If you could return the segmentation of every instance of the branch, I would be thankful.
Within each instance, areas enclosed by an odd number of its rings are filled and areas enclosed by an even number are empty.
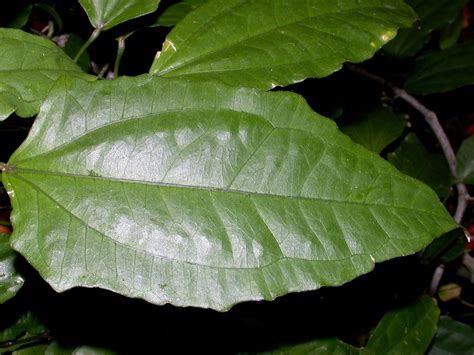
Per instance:
[[[431,128],[440,144],[449,167],[451,173],[453,177],[456,177],[456,156],[447,136],[443,129],[435,112],[431,111],[414,97],[404,90],[394,85],[385,79],[367,71],[367,70],[352,64],[346,63],[346,67],[352,71],[376,82],[392,90],[395,96],[403,100],[424,116],[425,120]],[[458,200],[454,218],[456,223],[460,224],[468,204],[472,199],[464,183],[458,182],[456,186],[458,194]]]

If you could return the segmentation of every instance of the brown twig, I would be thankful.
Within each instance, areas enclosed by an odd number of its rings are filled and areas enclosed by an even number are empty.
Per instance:
[[[346,67],[352,71],[391,89],[395,96],[403,100],[412,106],[416,110],[423,115],[426,121],[431,128],[441,146],[452,176],[456,178],[456,156],[447,136],[443,129],[435,112],[431,111],[414,97],[404,90],[394,85],[383,78],[355,65],[347,63]],[[469,201],[472,201],[473,197],[470,196],[465,184],[460,182],[455,185],[458,193],[458,200],[454,217],[457,224],[461,223],[463,217]]]

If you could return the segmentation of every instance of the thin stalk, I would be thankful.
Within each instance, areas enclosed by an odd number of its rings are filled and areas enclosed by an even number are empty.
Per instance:
[[[456,156],[447,136],[443,129],[435,112],[432,111],[425,106],[414,97],[404,90],[392,84],[385,79],[367,71],[360,67],[350,64],[346,64],[346,67],[352,71],[359,74],[391,89],[395,95],[397,97],[403,100],[424,116],[425,120],[431,128],[441,146],[452,176],[456,178]],[[458,193],[458,199],[454,219],[459,225],[462,220],[469,201],[473,200],[472,199],[465,184],[460,182],[455,185]]]
[[[103,27],[99,27],[95,29],[89,38],[80,49],[76,55],[73,60],[77,63],[77,62],[86,49],[95,41],[101,32],[102,28]]]
[[[125,36],[119,36],[121,37],[117,38],[118,44],[117,52],[114,67],[114,78],[118,78],[120,64],[125,48]]]

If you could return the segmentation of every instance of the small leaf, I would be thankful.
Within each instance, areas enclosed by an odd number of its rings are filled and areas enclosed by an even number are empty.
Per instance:
[[[79,2],[86,12],[92,25],[103,30],[109,29],[123,22],[154,12],[158,7],[160,0],[129,0],[125,1],[113,0],[79,0]]]
[[[26,141],[13,155],[3,175],[4,183],[12,199],[13,244],[57,291],[62,291],[76,286],[103,287],[130,297],[140,297],[157,304],[170,303],[181,306],[197,306],[225,310],[237,302],[274,298],[285,293],[315,289],[324,285],[339,285],[371,270],[376,262],[416,252],[440,235],[457,226],[430,188],[400,173],[387,162],[353,142],[339,131],[333,122],[314,113],[301,97],[287,93],[228,87],[208,82],[198,83],[143,76],[105,81],[60,80],[50,94]]]
[[[436,331],[437,323],[439,315],[439,311],[433,299],[429,297],[422,297],[419,301],[407,307],[387,313],[382,319],[371,336],[365,348],[357,348],[341,341],[336,338],[321,339],[306,343],[280,349],[270,354],[288,354],[292,355],[301,354],[352,354],[356,355],[373,354],[422,354],[428,347]]]
[[[324,77],[340,69],[343,61],[360,62],[370,57],[383,45],[394,37],[398,28],[402,26],[409,26],[415,18],[413,11],[400,0],[344,0],[340,1],[300,0],[215,0],[206,3],[191,13],[172,30],[149,71],[156,76],[181,77],[194,80],[216,80],[235,86],[244,86],[268,89],[301,81],[309,77]]]
[[[26,33],[20,30],[10,29],[0,29],[0,75],[0,121],[7,118],[14,110],[20,117],[31,117],[37,113],[42,102],[57,78],[62,75],[86,78],[94,78],[81,72],[80,68],[52,42],[44,38]]]
[[[401,171],[406,174],[422,181],[429,185],[437,192],[440,197],[444,197],[448,194],[451,184],[451,176],[447,164],[443,155],[429,152],[426,149],[414,133],[410,133],[403,141],[396,151],[388,155],[388,160]]]
[[[395,114],[390,108],[381,107],[367,114],[362,118],[341,127],[341,130],[353,140],[368,149],[378,154],[388,145],[401,135],[405,127],[405,120],[403,115]]]
[[[4,234],[0,234],[0,304],[5,302],[14,297],[19,290],[24,284],[24,280],[22,276],[16,271],[15,265],[15,261],[17,253],[13,250],[11,248],[9,244],[9,236]]]
[[[164,26],[168,27],[175,26],[179,22],[189,13],[193,11],[203,4],[209,0],[184,0],[170,6],[164,10],[162,14],[158,17],[155,23],[150,27],[160,26]]]
[[[447,316],[442,316],[440,319],[437,333],[433,344],[427,355],[468,354],[474,354],[474,329],[467,324],[453,320],[453,319]]]
[[[11,352],[29,343],[25,340],[33,337],[40,338],[44,335],[47,329],[37,316],[29,311],[20,315],[17,320],[6,328],[0,330],[0,352],[2,353]],[[43,338],[47,339],[47,336]]]
[[[432,32],[436,29],[446,26],[447,23],[454,21],[468,0],[438,0],[434,1],[418,0],[406,0],[406,3],[412,7],[419,16],[420,21],[415,22],[411,28],[401,29],[396,38],[385,46],[384,50],[387,54],[398,57],[406,57],[415,55],[429,40]]]
[[[471,59],[474,58],[474,39],[461,45],[451,47],[441,52],[435,52],[428,54],[417,61],[414,73],[410,76],[405,84],[405,89],[411,93],[422,94],[440,93],[445,92],[468,85],[474,84],[474,61]]]
[[[461,181],[467,184],[474,184],[474,136],[471,136],[463,141],[457,153],[457,178]]]

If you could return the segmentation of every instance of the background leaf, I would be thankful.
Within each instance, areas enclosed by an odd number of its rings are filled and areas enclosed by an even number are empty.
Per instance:
[[[33,337],[41,337],[48,330],[36,315],[29,311],[28,312],[22,313],[14,323],[6,326],[5,328],[0,330],[0,352],[2,353],[11,352],[29,343],[25,340]],[[11,342],[16,343],[12,345],[7,344]],[[5,324],[1,325],[5,327]]]
[[[152,27],[157,26],[175,26],[179,22],[189,13],[193,11],[203,4],[209,0],[184,0],[172,5],[165,9],[161,15],[160,14],[155,23]]]
[[[411,306],[405,307],[388,313],[377,326],[366,346],[364,350],[371,354],[378,354],[386,352],[389,348],[391,353],[398,354],[421,354],[428,348],[436,332],[440,311],[436,304],[435,300],[430,297],[425,296]]]
[[[354,121],[347,125],[342,126],[341,130],[353,140],[368,149],[378,154],[389,144],[399,137],[402,133],[405,127],[405,120],[403,115],[394,113],[391,108],[380,107],[363,116],[363,117]]]
[[[13,250],[11,248],[9,244],[9,236],[4,234],[0,234],[0,304],[5,302],[15,296],[18,291],[24,284],[24,280],[20,274],[16,270],[15,265],[15,261],[17,253]]]
[[[403,308],[389,312],[382,319],[375,329],[368,342],[365,348],[357,348],[341,341],[335,338],[321,339],[306,343],[284,348],[273,352],[271,354],[345,354],[381,354],[389,352],[395,354],[421,354],[427,349],[436,331],[439,314],[439,310],[434,301],[429,297],[422,297],[418,302]]]
[[[113,351],[96,347],[88,346],[70,346],[64,345],[58,342],[53,342],[48,345],[38,345],[15,351],[12,355],[44,355],[42,354],[51,355],[110,355],[117,354]]]
[[[76,80],[63,80],[55,87],[24,144],[13,155],[3,175],[5,186],[13,197],[13,245],[59,291],[76,286],[103,287],[131,297],[141,297],[158,304],[168,302],[182,306],[190,305],[223,310],[238,302],[248,300],[271,299],[289,292],[314,289],[326,285],[338,285],[372,269],[374,262],[412,253],[427,245],[432,239],[457,226],[431,189],[393,169],[390,164],[352,142],[338,130],[333,122],[314,113],[300,97],[286,93],[268,93],[203,83],[194,83],[146,77],[89,83]]]
[[[393,153],[388,154],[388,160],[401,171],[406,174],[424,182],[436,191],[441,198],[448,194],[452,181],[447,164],[443,155],[429,152],[418,139],[414,133],[410,133]]]
[[[93,77],[81,72],[80,68],[58,47],[51,41],[19,30],[9,29],[0,29],[0,72],[0,120],[7,118],[14,110],[19,116],[28,117],[35,115],[54,82],[59,76],[64,75],[92,79]]]
[[[418,0],[406,0],[406,3],[412,7],[418,15],[420,20],[414,23],[411,28],[401,29],[396,38],[384,47],[384,51],[392,56],[403,57],[413,56],[429,41],[431,33],[436,29],[446,26],[446,23],[454,22],[462,11],[463,7],[469,0],[438,0],[434,1]]]
[[[121,23],[155,11],[158,7],[160,0],[129,0],[125,1],[113,0],[79,0],[79,2],[86,12],[92,25],[96,28],[100,28],[104,30],[109,29]]]
[[[474,353],[474,329],[467,324],[453,320],[453,319],[447,316],[440,317],[438,329],[434,342],[427,355],[437,355],[460,354],[470,354]]]
[[[474,136],[471,136],[463,141],[457,153],[457,178],[461,181],[467,184],[474,184]]]
[[[242,0],[214,0],[203,5],[191,13],[172,30],[149,71],[155,75],[171,77],[182,77],[195,80],[218,80],[230,85],[255,87],[268,89],[301,81],[308,77],[324,77],[339,69],[344,61],[359,62],[370,57],[383,45],[394,37],[399,26],[409,26],[416,16],[402,1],[394,0],[375,1],[363,0],[344,0],[335,2],[318,0],[303,1],[267,0],[256,1]]]
[[[417,61],[414,73],[410,76],[405,84],[405,89],[411,93],[422,94],[441,93],[465,86],[474,84],[474,61],[471,59],[474,58],[474,39],[461,45],[451,47],[441,52],[435,52],[428,54]]]

